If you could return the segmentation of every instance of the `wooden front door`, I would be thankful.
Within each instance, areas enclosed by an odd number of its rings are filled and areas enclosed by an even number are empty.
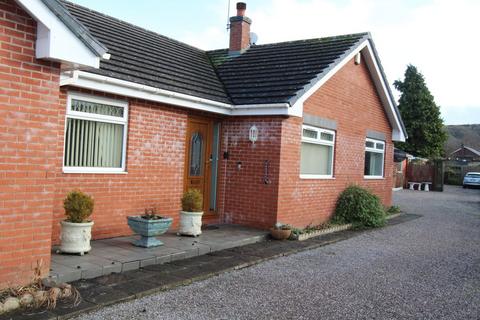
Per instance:
[[[205,118],[192,117],[188,119],[186,143],[185,184],[184,189],[187,190],[192,188],[200,190],[203,196],[203,206],[205,215],[206,214],[215,212],[209,207],[210,201],[210,197],[211,183],[216,183],[215,181],[211,182],[211,173],[213,129],[213,121]]]

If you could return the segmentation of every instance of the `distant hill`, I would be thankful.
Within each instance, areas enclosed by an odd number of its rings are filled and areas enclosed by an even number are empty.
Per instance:
[[[445,145],[445,151],[446,155],[447,155],[459,148],[460,148],[462,143],[466,146],[471,147],[475,149],[480,151],[480,124],[473,124],[471,125],[450,125],[446,126],[448,134],[448,139]]]

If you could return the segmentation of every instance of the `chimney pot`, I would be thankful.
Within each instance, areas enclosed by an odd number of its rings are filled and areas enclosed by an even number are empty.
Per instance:
[[[237,11],[237,16],[243,16],[245,15],[246,7],[246,3],[242,2],[238,2],[236,5]]]

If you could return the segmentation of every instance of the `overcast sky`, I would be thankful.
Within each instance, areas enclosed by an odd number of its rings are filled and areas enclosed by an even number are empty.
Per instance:
[[[422,72],[447,124],[465,124],[480,123],[480,60],[480,0],[474,0],[324,0],[247,0],[247,16],[253,20],[251,30],[259,35],[258,44],[369,31],[373,37],[390,84],[397,79],[402,79],[407,64],[413,64]],[[93,0],[72,0],[77,3],[203,49],[225,48],[228,44],[228,34],[226,30],[227,16],[234,15],[236,0],[231,1],[230,13],[228,13],[228,0]]]

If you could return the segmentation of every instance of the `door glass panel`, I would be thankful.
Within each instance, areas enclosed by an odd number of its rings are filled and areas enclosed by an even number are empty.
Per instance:
[[[193,133],[191,138],[190,153],[190,164],[189,166],[190,176],[201,176],[203,173],[203,165],[202,167],[203,159],[203,152],[204,144],[202,135],[198,132]]]
[[[216,208],[217,186],[217,182],[219,150],[219,143],[220,123],[215,123],[213,127],[213,141],[212,145],[211,166],[211,173],[210,190],[210,194],[209,209],[215,212]]]

